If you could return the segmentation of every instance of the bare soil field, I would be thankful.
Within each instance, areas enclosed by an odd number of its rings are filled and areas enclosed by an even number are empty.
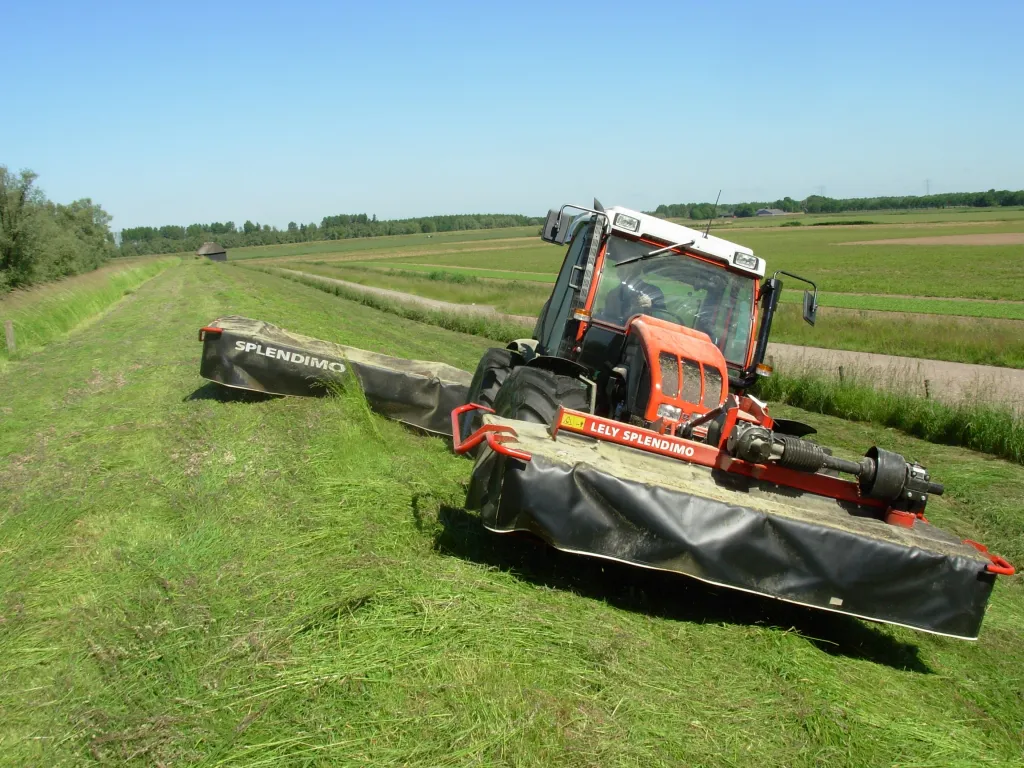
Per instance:
[[[966,246],[1005,245],[1017,245],[1024,244],[1024,232],[1016,232],[1012,233],[992,233],[949,235],[857,241],[838,243],[840,245],[960,245]]]

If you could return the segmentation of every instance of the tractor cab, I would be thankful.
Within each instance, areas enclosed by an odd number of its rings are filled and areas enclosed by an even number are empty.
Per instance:
[[[550,243],[569,245],[552,294],[538,319],[529,355],[546,357],[552,370],[572,363],[576,375],[595,381],[594,410],[618,419],[652,423],[661,418],[674,422],[699,416],[722,405],[730,391],[741,393],[753,383],[762,365],[770,326],[782,285],[777,275],[764,281],[765,263],[748,248],[705,233],[621,207],[604,210],[596,200],[593,209],[570,206],[550,211],[541,238]],[[805,295],[805,319],[813,324],[816,307],[816,291]]]

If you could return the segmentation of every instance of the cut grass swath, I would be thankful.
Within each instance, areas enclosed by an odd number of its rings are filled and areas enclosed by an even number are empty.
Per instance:
[[[178,258],[156,258],[145,261],[136,261],[129,265],[111,265],[97,271],[25,291],[14,292],[0,299],[0,321],[12,320],[17,346],[14,360],[23,357],[37,350],[102,312],[118,300],[173,264],[180,263]],[[0,349],[0,361],[11,359],[4,344]]]
[[[247,268],[261,271],[285,279],[294,281],[360,304],[408,319],[454,331],[482,337],[505,343],[520,338],[528,337],[532,332],[531,328],[498,319],[490,319],[484,316],[426,309],[404,304],[340,285],[270,268],[248,266]]]

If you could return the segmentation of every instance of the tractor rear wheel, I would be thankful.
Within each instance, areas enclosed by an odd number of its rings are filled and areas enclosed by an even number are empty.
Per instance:
[[[568,376],[558,375],[548,370],[520,365],[509,375],[495,400],[494,409],[498,416],[551,426],[558,412],[559,406],[585,412],[589,411],[590,401],[587,385],[578,379]]]
[[[467,403],[474,403],[493,408],[496,397],[504,382],[513,369],[512,351],[500,348],[489,348],[483,355],[474,374],[468,394]],[[481,426],[481,411],[472,411],[462,415],[460,426],[460,434],[465,439]]]

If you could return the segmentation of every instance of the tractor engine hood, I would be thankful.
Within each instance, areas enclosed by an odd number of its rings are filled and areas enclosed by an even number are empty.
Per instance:
[[[627,333],[640,341],[650,368],[651,390],[645,417],[650,422],[665,418],[670,421],[678,421],[684,417],[703,414],[721,405],[728,395],[728,373],[724,355],[705,333],[654,317],[642,315],[632,318]],[[675,414],[674,408],[680,409],[675,418],[668,414]]]

